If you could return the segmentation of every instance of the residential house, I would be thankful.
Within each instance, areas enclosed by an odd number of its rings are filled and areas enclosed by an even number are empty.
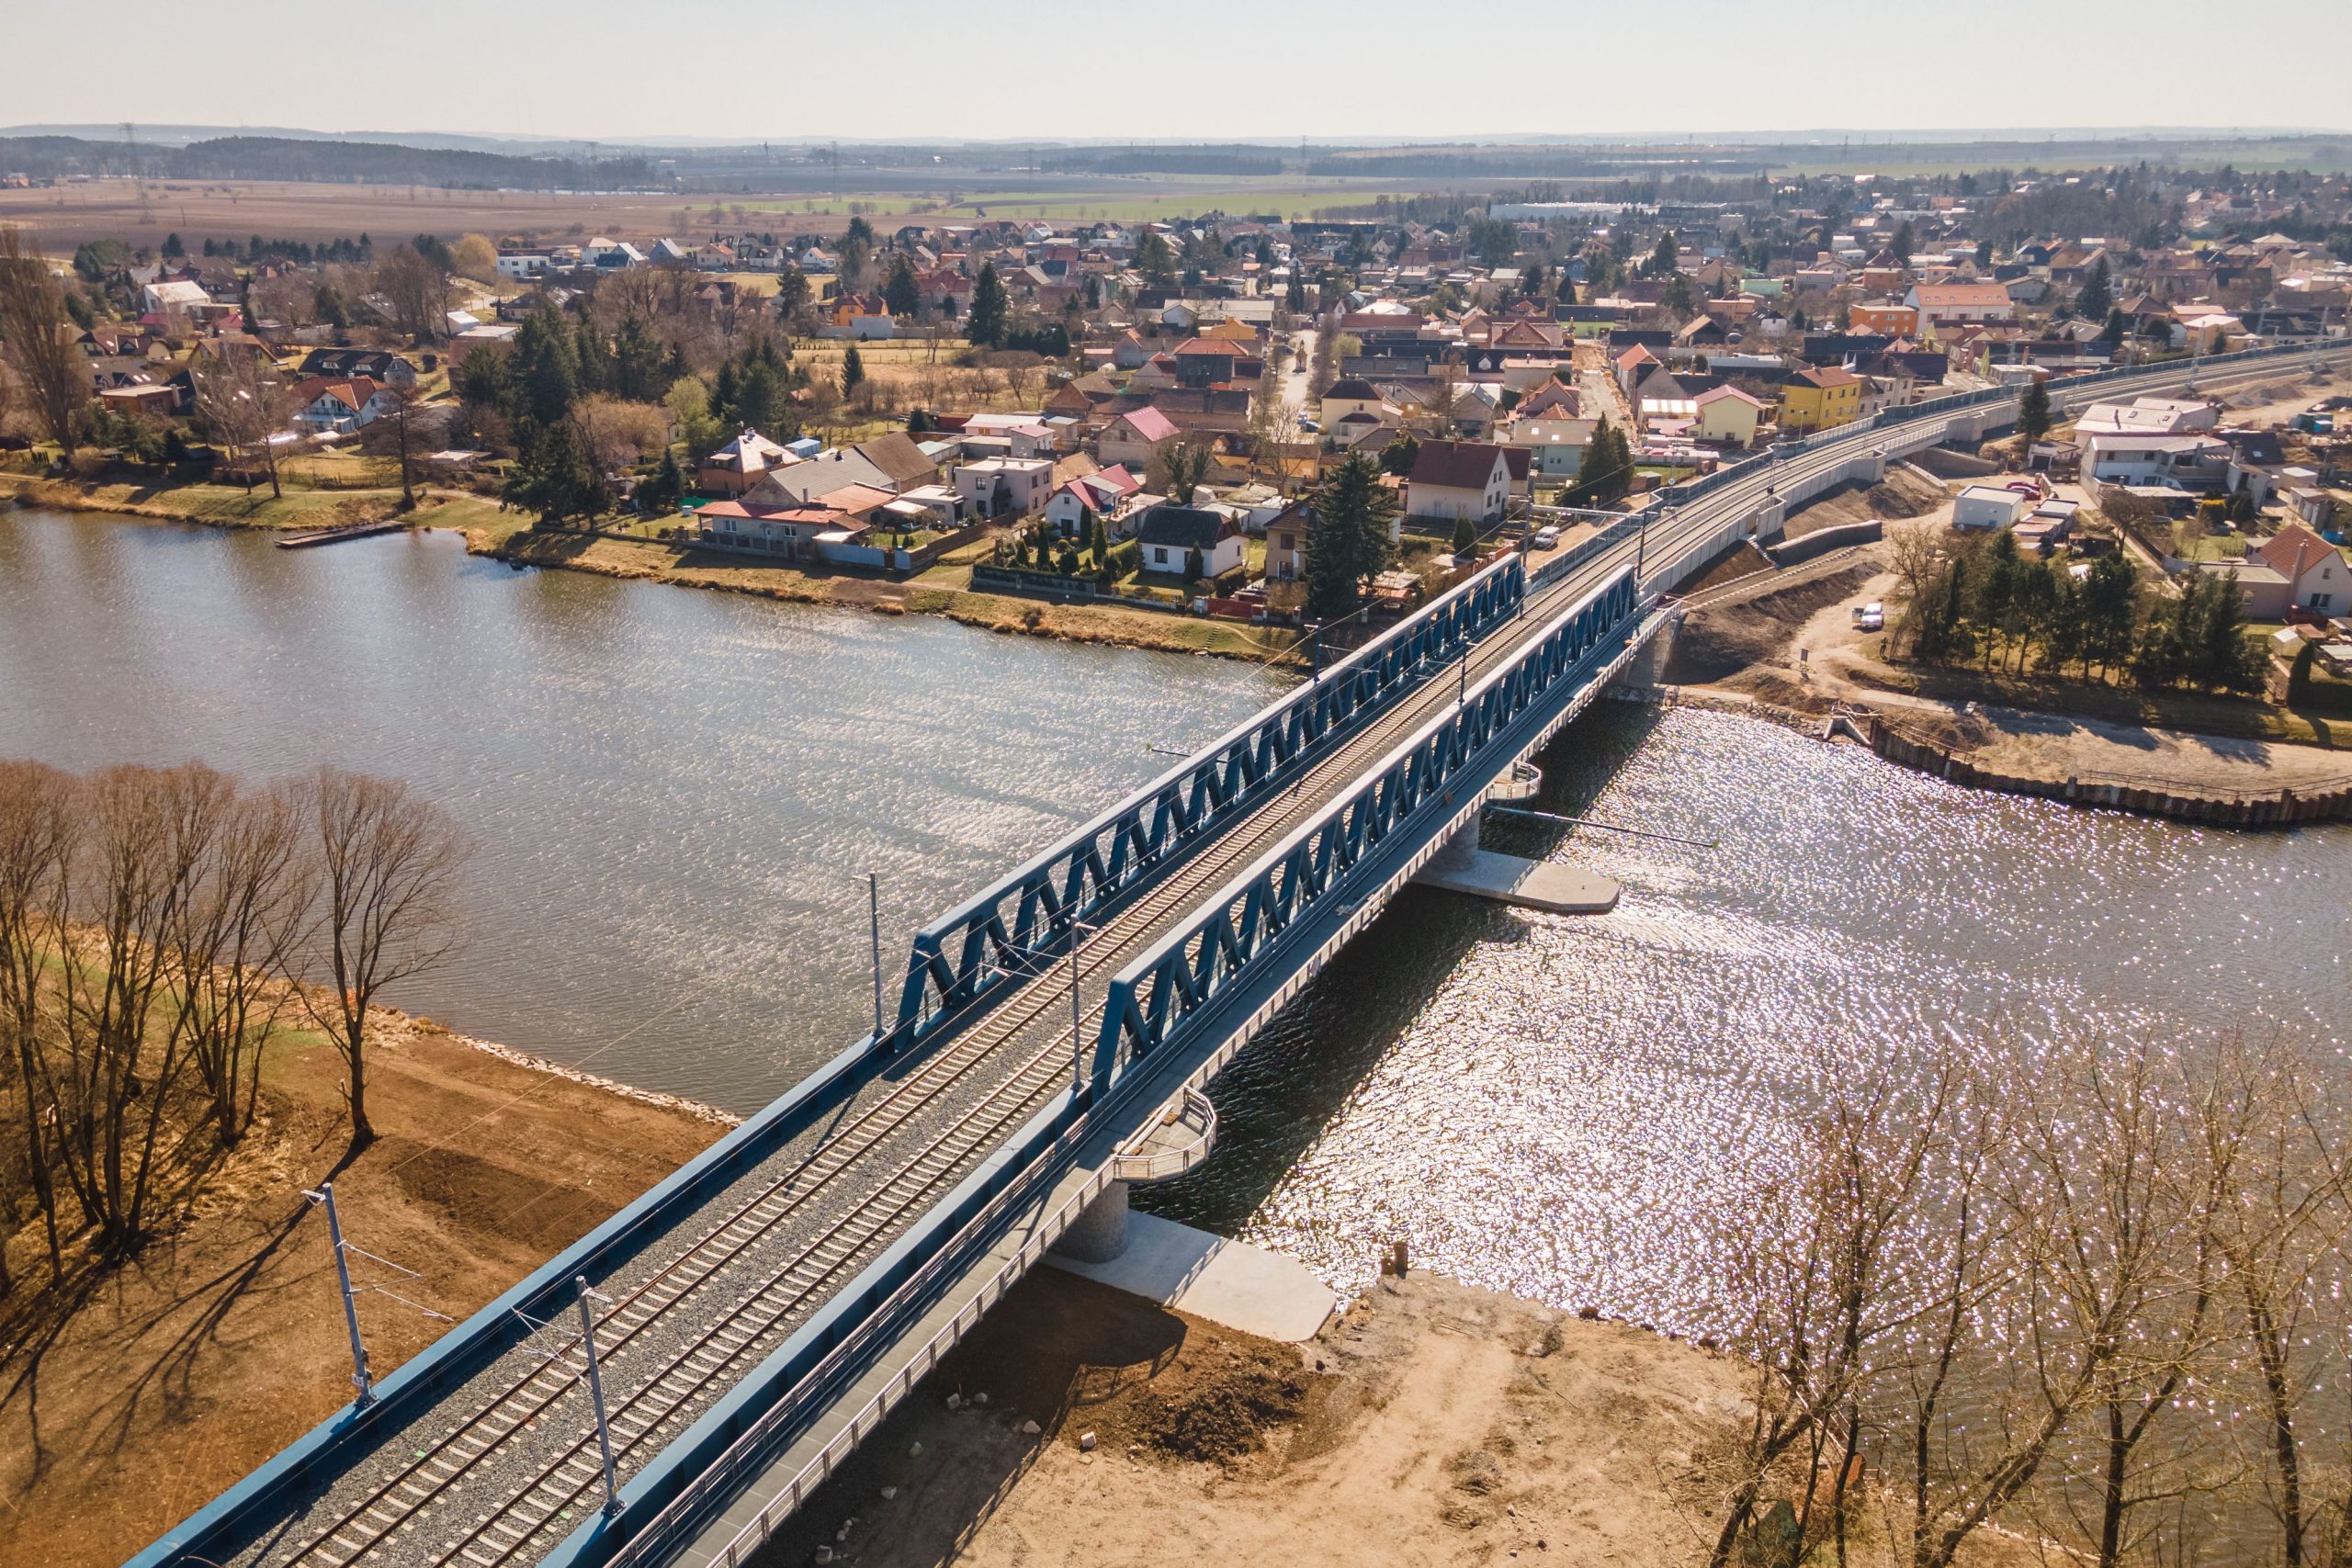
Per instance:
[[[2341,551],[2299,523],[2289,525],[2260,547],[2256,555],[2288,581],[2288,606],[2297,612],[2330,617],[2352,614],[2352,570]]]
[[[1246,547],[1242,531],[1229,515],[1219,510],[1170,503],[1151,507],[1140,518],[1136,534],[1139,546],[1143,570],[1216,579],[1243,566]],[[1197,574],[1192,569],[1196,557],[1201,566]]]
[[[994,457],[957,465],[951,470],[951,479],[967,513],[989,518],[1027,517],[1041,509],[1052,490],[1053,461],[1045,457]]]
[[[704,494],[738,498],[752,490],[772,469],[787,466],[797,460],[783,446],[745,426],[737,437],[707,457],[696,468],[696,486]]]
[[[2228,444],[2213,436],[2193,434],[2162,436],[2128,434],[2097,434],[2086,443],[2083,471],[2087,480],[2130,487],[2156,487],[2199,491],[2217,484],[2225,472],[2230,451]]]
[[[696,511],[695,524],[706,541],[724,547],[775,553],[795,559],[816,559],[823,544],[856,544],[867,536],[869,527],[826,505],[763,505],[749,495],[742,500],[716,502]]]
[[[291,421],[296,428],[313,433],[347,433],[360,428],[402,405],[401,396],[394,389],[365,378],[337,379],[312,378],[298,382],[289,392],[295,412]]]
[[[1849,310],[1849,330],[1853,333],[1905,337],[1916,336],[1919,324],[1919,312],[1913,305],[1895,300],[1854,303]]]
[[[1698,441],[1744,449],[1753,445],[1766,403],[1734,385],[1721,385],[1704,391],[1694,400],[1696,417],[1690,434]]]
[[[867,293],[840,295],[828,305],[827,325],[820,331],[821,336],[865,341],[888,340],[895,334],[895,321],[882,296]]]
[[[1405,490],[1405,513],[1415,518],[1451,523],[1464,518],[1482,525],[1501,521],[1512,486],[1512,475],[1502,446],[1487,443],[1430,439],[1420,442]]]
[[[1178,438],[1177,425],[1157,407],[1146,405],[1114,416],[1097,437],[1095,457],[1105,466],[1119,464],[1136,470],[1148,465],[1164,445]]]
[[[1597,421],[1555,412],[1517,416],[1498,429],[1496,439],[1507,447],[1525,453],[1531,460],[1532,474],[1547,479],[1568,479],[1579,473],[1583,457],[1589,446]]]
[[[390,351],[351,348],[317,348],[306,355],[299,368],[300,377],[338,379],[365,378],[401,389],[413,386],[417,378],[416,367],[403,356]]]
[[[1851,423],[1860,417],[1862,383],[1860,378],[1849,371],[1830,367],[1814,367],[1795,374],[1782,387],[1780,422],[1784,433],[1807,434]]]
[[[1089,513],[1102,521],[1107,533],[1117,538],[1126,536],[1132,503],[1142,489],[1140,480],[1123,466],[1116,465],[1069,479],[1053,491],[1045,507],[1045,518],[1065,536],[1075,536]]]
[[[1930,337],[1939,336],[1947,329],[1966,325],[2008,323],[2016,321],[2016,303],[2006,285],[1996,283],[1914,284],[1903,301],[1916,312],[1919,331]]]

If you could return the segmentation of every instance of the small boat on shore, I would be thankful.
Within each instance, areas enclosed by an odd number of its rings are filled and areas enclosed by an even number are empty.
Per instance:
[[[274,541],[277,547],[284,549],[307,547],[407,529],[412,524],[402,517],[346,525],[283,536]]]

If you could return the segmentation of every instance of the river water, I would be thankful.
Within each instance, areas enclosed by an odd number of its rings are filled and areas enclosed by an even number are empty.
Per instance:
[[[0,513],[0,751],[78,767],[193,756],[252,775],[336,763],[401,775],[446,805],[477,840],[467,892],[480,926],[461,957],[409,999],[457,1028],[644,1086],[752,1110],[862,1031],[869,1010],[864,868],[883,873],[886,965],[899,967],[909,931],[1166,762],[1146,748],[1205,739],[1279,690],[1280,678],[1231,662],[996,637],[932,619],[814,609],[469,559],[447,537],[393,537],[288,553],[257,537],[20,511]],[[1589,920],[1531,917],[1447,896],[1411,891],[1218,1081],[1221,1152],[1197,1174],[1145,1196],[1150,1208],[1291,1250],[1343,1288],[1367,1280],[1390,1240],[1456,1278],[1673,1327],[1703,1328],[1705,1226],[1777,1157],[1791,1095],[1936,1032],[2154,1031],[2168,1039],[2278,1027],[2352,1039],[2346,967],[2352,828],[2240,836],[1963,791],[1748,718],[1603,704],[1546,757],[1548,805],[1708,840],[1712,849],[1596,832],[1524,845],[1622,879],[1620,909]]]

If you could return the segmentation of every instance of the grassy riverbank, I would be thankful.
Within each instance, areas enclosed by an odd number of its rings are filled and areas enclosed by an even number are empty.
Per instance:
[[[350,1369],[323,1222],[299,1194],[330,1172],[345,1145],[341,1059],[322,1036],[292,1032],[274,1044],[265,1073],[266,1116],[204,1190],[189,1221],[115,1270],[70,1269],[62,1288],[51,1287],[37,1222],[13,1238],[18,1292],[0,1304],[0,1489],[12,1502],[0,1516],[0,1562],[97,1568],[122,1561],[348,1400]],[[418,1021],[386,1013],[376,1023],[370,1106],[380,1137],[334,1180],[343,1222],[354,1245],[419,1272],[413,1280],[376,1275],[401,1295],[459,1322],[725,1132],[718,1114],[552,1071]],[[381,1377],[450,1326],[379,1295],[361,1308],[372,1364]]]
[[[863,609],[884,614],[931,614],[1003,634],[1024,634],[1062,640],[1290,663],[1293,634],[1231,622],[1107,605],[1061,604],[970,591],[970,565],[986,546],[967,547],[904,581],[799,566],[771,566],[739,555],[668,542],[531,529],[523,516],[493,511],[466,525],[469,550],[512,561],[798,603]]]
[[[930,614],[1002,634],[1298,665],[1290,649],[1293,634],[1226,621],[1108,605],[1065,605],[970,590],[970,566],[984,546],[953,553],[910,579],[901,581],[816,568],[768,565],[732,554],[665,542],[531,529],[526,517],[471,493],[428,490],[409,519],[418,527],[447,527],[464,533],[469,551],[520,564],[892,615]],[[291,531],[389,518],[399,509],[397,489],[288,489],[281,499],[236,486],[68,482],[0,474],[0,492],[28,505],[225,527]]]

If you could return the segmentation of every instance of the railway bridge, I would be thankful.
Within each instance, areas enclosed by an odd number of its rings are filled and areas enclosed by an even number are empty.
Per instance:
[[[1215,1137],[1207,1082],[1403,886],[1476,820],[1484,802],[1625,668],[1670,613],[1662,599],[1696,567],[1744,538],[1778,533],[1781,510],[1951,436],[1974,438],[2014,421],[2015,393],[1993,390],[1891,412],[1672,488],[1562,550],[1506,556],[1069,834],[916,935],[893,1012],[877,991],[874,1032],[136,1557],[133,1568],[591,1568],[741,1563],[989,1308],[1070,1230],[1092,1244],[1118,1226],[1127,1181],[1169,1176],[1204,1156]],[[2052,383],[2058,404],[2283,374],[2301,361],[2272,350]]]

